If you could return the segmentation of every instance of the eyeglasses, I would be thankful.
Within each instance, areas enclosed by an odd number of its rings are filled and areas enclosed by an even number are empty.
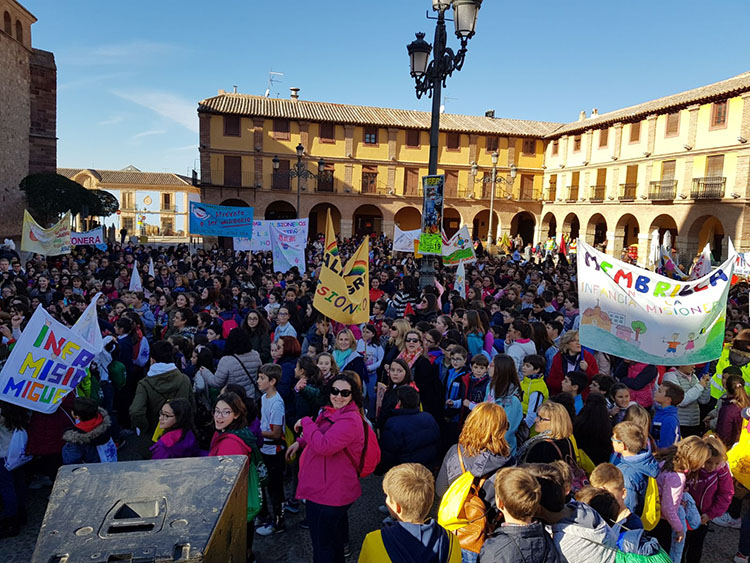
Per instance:
[[[537,415],[536,418],[537,420],[546,422],[550,422],[551,420],[552,419],[542,417],[539,415]]]
[[[280,316],[289,316],[289,313],[287,312],[278,312],[277,315]]]
[[[159,412],[159,417],[170,418],[175,417],[175,415],[173,414],[169,414],[162,411]]]
[[[612,442],[615,443],[623,443],[622,440],[620,440],[612,436],[611,439]]]
[[[464,358],[460,357],[454,357],[450,358],[451,363],[452,362],[462,363],[465,361]]]
[[[416,343],[420,342],[418,338],[408,338],[404,340],[406,341],[404,342]]]
[[[346,398],[350,397],[352,393],[352,391],[348,389],[339,389],[334,387],[330,389],[330,394],[333,396],[337,396],[341,395],[341,397]]]
[[[223,410],[215,409],[213,412],[214,416],[224,418],[228,417],[232,415],[232,411],[230,410]]]

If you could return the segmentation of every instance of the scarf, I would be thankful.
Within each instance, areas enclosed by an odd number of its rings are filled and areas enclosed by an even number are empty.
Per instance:
[[[422,355],[422,350],[421,345],[417,351],[412,354],[409,353],[406,348],[399,354],[398,358],[405,360],[411,369],[417,358]]]
[[[103,422],[103,416],[101,413],[97,413],[97,414],[94,418],[84,421],[80,421],[74,425],[75,427],[85,433],[89,433]]]
[[[563,364],[563,373],[566,374],[570,371],[577,371],[579,362],[581,360],[583,355],[583,350],[580,354],[572,355],[566,352],[562,354]]]
[[[345,350],[341,350],[335,349],[333,353],[334,360],[339,369],[342,370],[352,352],[352,349]]]

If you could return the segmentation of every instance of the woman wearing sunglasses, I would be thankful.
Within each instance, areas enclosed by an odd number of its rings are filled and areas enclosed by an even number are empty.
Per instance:
[[[306,514],[312,542],[314,563],[345,562],[344,549],[347,521],[347,511],[354,501],[361,496],[361,491],[356,463],[360,460],[364,444],[363,420],[360,411],[362,404],[362,391],[353,378],[345,374],[339,374],[332,381],[329,388],[329,405],[323,408],[315,421],[308,416],[295,423],[295,431],[302,432],[300,438],[287,449],[287,460],[302,449],[296,498],[306,500]]]

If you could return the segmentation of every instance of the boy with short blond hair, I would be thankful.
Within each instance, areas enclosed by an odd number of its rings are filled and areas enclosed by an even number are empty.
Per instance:
[[[626,421],[616,425],[613,430],[612,444],[614,452],[611,458],[612,464],[621,471],[626,492],[624,504],[632,513],[638,515],[642,514],[649,477],[657,478],[659,470],[658,464],[647,446],[649,437],[644,435],[644,431],[637,423]]]
[[[495,479],[495,501],[498,509],[503,515],[504,521],[487,539],[482,547],[478,560],[482,563],[515,563],[519,561],[533,561],[539,563],[556,563],[562,559],[552,539],[540,522],[533,520],[539,509],[542,491],[539,481],[525,469],[514,467],[499,469]]]
[[[449,533],[428,516],[434,501],[434,476],[423,465],[415,463],[406,463],[394,467],[387,472],[383,480],[383,489],[386,495],[386,504],[395,522],[384,525],[381,530],[370,532],[364,540],[359,558],[359,563],[371,563],[413,561],[421,563],[461,563],[461,549],[457,537]]]
[[[628,494],[625,484],[623,473],[620,469],[611,463],[602,463],[594,469],[590,476],[590,482],[593,487],[605,489],[613,496],[617,503],[619,510],[615,522],[620,523],[626,528],[630,530],[643,528],[643,524],[639,516],[635,514],[624,504]]]

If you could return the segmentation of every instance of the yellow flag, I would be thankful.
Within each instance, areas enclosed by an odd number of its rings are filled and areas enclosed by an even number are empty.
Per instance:
[[[23,230],[21,242],[21,250],[49,256],[71,253],[71,231],[70,227],[71,219],[71,214],[69,210],[58,223],[48,229],[44,229],[36,222],[28,211],[24,210]]]
[[[369,320],[369,288],[367,281],[369,268],[368,251],[368,240],[365,240],[345,268],[343,268],[329,211],[327,215],[325,245],[323,255],[323,261],[313,303],[314,307],[324,315],[343,324],[358,324]],[[364,266],[360,257],[364,245]],[[364,300],[362,296],[363,286],[365,295]],[[348,285],[345,273],[350,281]]]

